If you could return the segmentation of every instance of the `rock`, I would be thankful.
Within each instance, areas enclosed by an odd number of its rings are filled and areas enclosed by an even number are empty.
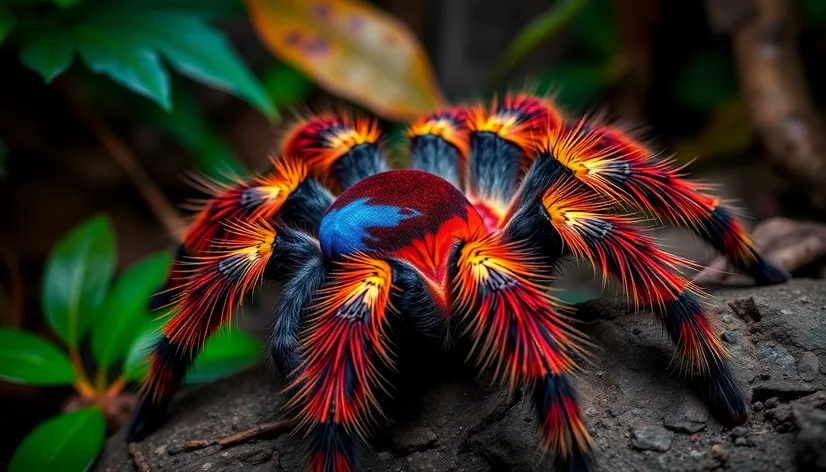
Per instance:
[[[705,428],[708,417],[708,408],[692,395],[685,395],[679,399],[668,409],[664,419],[664,425],[671,430],[690,434],[698,432]]]
[[[714,444],[711,449],[711,456],[716,460],[720,462],[726,462],[728,459],[728,452],[726,448],[719,444]]]
[[[667,451],[671,446],[673,435],[665,429],[659,426],[652,425],[648,425],[632,429],[632,445],[636,448],[642,450],[649,450],[663,452]]]
[[[734,428],[733,428],[731,432],[731,437],[736,438],[744,437],[748,436],[749,432],[748,428],[747,428],[743,426],[738,426]]]
[[[807,351],[802,354],[799,362],[798,363],[798,372],[802,379],[807,382],[812,382],[819,371],[820,370],[819,361],[816,355],[812,351]]]
[[[587,426],[593,435],[599,470],[620,470],[696,472],[719,469],[792,472],[796,463],[817,464],[826,445],[818,443],[823,436],[822,414],[826,409],[826,325],[821,307],[826,306],[826,281],[794,280],[788,284],[774,287],[752,287],[714,292],[708,303],[713,317],[731,316],[724,328],[737,336],[736,344],[727,344],[736,359],[734,368],[746,391],[752,390],[752,411],[747,428],[733,430],[721,424],[692,393],[693,384],[677,374],[673,361],[674,348],[658,324],[646,323],[641,316],[630,316],[628,306],[605,299],[587,302],[586,321],[577,326],[600,348],[593,351],[593,365],[575,380],[581,410],[590,415]],[[392,425],[379,424],[364,456],[365,471],[491,472],[498,469],[519,472],[550,470],[549,456],[541,451],[530,391],[489,386],[490,377],[478,379],[474,367],[456,368],[465,355],[459,353],[457,362],[432,362],[425,365],[423,376],[404,381],[407,385],[422,385],[420,393],[404,395],[410,387],[395,390],[393,406],[385,411]],[[227,448],[212,446],[192,451],[182,446],[192,440],[214,441],[260,423],[278,419],[283,401],[280,385],[267,380],[265,368],[257,367],[216,383],[183,391],[174,401],[166,424],[138,445],[153,471],[198,472],[203,470],[228,472],[305,471],[301,436],[265,438]],[[104,452],[91,471],[134,472],[122,431],[108,440]],[[740,314],[732,313],[731,303],[743,300]],[[812,302],[804,304],[795,301],[805,294]]]
[[[420,451],[436,444],[438,437],[432,429],[417,427],[403,431],[392,439],[393,444],[400,450],[404,452],[409,452]]]
[[[723,341],[727,342],[729,344],[734,344],[736,343],[738,338],[736,334],[730,331],[725,331],[722,335],[721,337]]]
[[[797,436],[797,458],[802,470],[809,470],[826,471],[826,411],[808,408],[795,409],[796,422],[800,431]]]

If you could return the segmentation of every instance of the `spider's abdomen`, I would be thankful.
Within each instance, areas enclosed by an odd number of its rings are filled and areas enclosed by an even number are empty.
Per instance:
[[[482,219],[460,191],[444,179],[428,173],[414,170],[395,170],[377,174],[363,180],[340,195],[322,220],[319,232],[319,241],[326,258],[337,259],[359,252],[403,260],[417,268],[428,280],[434,288],[446,289],[447,259],[452,248],[459,238],[477,231],[485,231]]]

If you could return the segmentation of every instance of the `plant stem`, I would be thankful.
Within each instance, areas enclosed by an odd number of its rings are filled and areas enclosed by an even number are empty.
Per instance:
[[[185,225],[177,211],[149,176],[129,149],[89,107],[80,99],[72,88],[64,82],[56,81],[56,85],[61,89],[68,103],[78,117],[89,129],[100,143],[128,176],[147,204],[168,232],[181,239]]]
[[[107,391],[107,379],[106,370],[102,368],[98,367],[98,370],[96,374],[96,378],[95,383],[96,391],[100,393]]]
[[[81,358],[76,348],[72,347],[69,350],[70,360],[76,375],[75,389],[83,396],[86,397],[94,395],[95,389],[93,388],[83,367]]]
[[[110,385],[106,393],[107,396],[112,397],[118,395],[125,386],[127,382],[124,377],[120,376]]]

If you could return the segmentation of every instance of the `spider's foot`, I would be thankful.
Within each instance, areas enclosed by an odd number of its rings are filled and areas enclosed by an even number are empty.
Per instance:
[[[166,406],[156,404],[146,399],[138,407],[129,426],[127,433],[127,442],[136,442],[141,441],[161,426],[164,422],[166,418]]]
[[[789,278],[788,274],[762,257],[758,255],[755,260],[750,263],[746,270],[754,279],[756,284],[760,286],[774,285],[786,282]]]
[[[582,417],[572,382],[569,376],[549,374],[535,383],[533,399],[537,415],[541,420],[541,428],[546,445],[553,455],[555,470],[562,472],[587,472],[593,470],[593,455],[591,439]]]
[[[729,365],[721,363],[711,363],[709,371],[696,379],[699,383],[700,393],[711,411],[717,419],[728,426],[734,426],[743,424],[748,420],[749,408],[748,397],[734,375]]]

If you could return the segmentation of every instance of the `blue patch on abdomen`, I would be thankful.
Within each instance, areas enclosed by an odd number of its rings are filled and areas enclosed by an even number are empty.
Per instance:
[[[369,228],[390,228],[398,226],[401,221],[421,215],[420,211],[410,208],[402,208],[395,206],[368,204],[370,197],[356,199],[339,208],[332,209],[321,221],[319,232],[319,241],[324,254],[329,257],[338,257],[342,255],[351,255],[357,251],[370,252],[366,244],[370,241],[379,240],[369,232]]]

